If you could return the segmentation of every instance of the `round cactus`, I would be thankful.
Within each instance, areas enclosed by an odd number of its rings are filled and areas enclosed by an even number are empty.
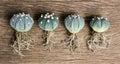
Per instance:
[[[67,46],[71,53],[72,52],[73,53],[77,47],[77,46],[79,42],[78,39],[79,41],[77,34],[84,26],[85,24],[84,19],[80,17],[81,16],[74,14],[70,14],[72,15],[69,15],[66,17],[64,23],[65,21],[65,26],[70,33],[73,33],[68,37],[69,38],[65,40],[67,44]]]
[[[12,27],[13,28],[17,31],[20,32],[25,32],[29,31],[32,27],[34,23],[33,19],[32,18],[29,14],[19,13],[20,14],[15,14],[10,20],[10,24]]]
[[[22,50],[29,49],[31,46],[32,45],[34,44],[34,41],[31,37],[27,32],[28,31],[31,29],[34,23],[33,19],[32,18],[29,14],[19,13],[20,14],[15,14],[10,20],[10,25],[16,30],[15,37],[13,38],[15,38],[14,42],[11,47],[12,47],[14,52],[20,54],[18,55],[23,56],[22,51]]]
[[[110,25],[108,20],[102,17],[96,17],[92,19],[90,23],[90,25],[93,30],[97,32],[102,32],[106,31],[109,27]]]
[[[53,43],[52,39],[54,35],[53,35],[52,31],[58,27],[59,22],[58,17],[54,15],[54,13],[51,14],[47,13],[44,15],[42,14],[38,21],[39,23],[39,27],[44,30],[46,31],[44,33],[43,36],[44,43],[42,43],[46,46],[49,51],[51,51],[52,43]]]
[[[87,42],[88,48],[92,51],[93,51],[98,48],[107,48],[110,43],[110,38],[105,36],[103,32],[107,30],[108,29],[110,25],[108,20],[106,18],[100,17],[96,17],[92,19],[90,23],[90,27],[94,30],[91,32],[91,34]]]
[[[39,23],[39,27],[44,30],[47,31],[53,31],[54,29],[58,27],[59,22],[58,17],[53,14],[55,13],[50,14],[48,13],[44,15],[41,15],[41,16],[38,21]]]
[[[84,27],[85,23],[84,24],[84,19],[79,16],[80,15],[74,15],[76,14],[72,15],[73,14],[69,15],[69,16],[65,18],[65,25],[69,32],[73,33],[77,33]]]

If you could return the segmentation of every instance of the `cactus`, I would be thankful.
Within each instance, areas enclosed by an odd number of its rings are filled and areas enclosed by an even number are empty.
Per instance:
[[[34,23],[34,22],[30,15],[29,14],[19,13],[20,14],[13,15],[13,16],[10,21],[10,24],[12,27],[13,28],[18,32],[25,32],[29,31],[32,27]]]
[[[39,27],[45,31],[43,37],[43,38],[45,41],[44,40],[44,45],[47,46],[49,51],[50,51],[52,46],[51,46],[53,41],[52,40],[53,36],[53,32],[52,34],[53,30],[55,30],[58,26],[59,22],[58,17],[53,14],[55,13],[49,14],[51,13],[47,13],[44,15],[42,14],[38,21],[39,23]]]
[[[65,21],[65,25],[66,29],[72,34],[67,38],[69,39],[66,39],[67,45],[70,51],[73,52],[74,52],[77,47],[77,43],[80,42],[78,40],[78,36],[76,34],[84,27],[85,23],[83,18],[78,15],[74,14],[70,14],[72,15],[69,15],[66,17],[64,23]]]
[[[72,15],[67,15],[69,16],[65,18],[65,26],[70,33],[77,33],[84,27],[85,23],[84,24],[84,19],[82,18],[78,15],[74,15],[76,14]]]
[[[88,41],[87,42],[88,48],[92,51],[93,51],[98,48],[107,48],[110,43],[110,38],[106,37],[105,34],[102,34],[106,31],[107,31],[110,25],[109,20],[108,22],[107,18],[100,17],[96,17],[92,19],[90,23],[90,26],[93,30],[91,35]]]
[[[109,27],[110,25],[108,19],[107,21],[107,17],[106,19],[102,17],[95,17],[97,18],[93,18],[90,23],[90,27],[95,31],[98,32],[102,32],[106,31]]]
[[[15,39],[13,44],[12,47],[15,53],[17,53],[22,56],[23,56],[22,51],[22,50],[29,49],[29,48],[34,42],[34,41],[31,37],[27,32],[31,29],[34,23],[33,19],[32,18],[29,14],[20,13],[18,14],[14,14],[12,18],[10,20],[10,24],[12,28],[16,30],[15,37],[17,39]]]

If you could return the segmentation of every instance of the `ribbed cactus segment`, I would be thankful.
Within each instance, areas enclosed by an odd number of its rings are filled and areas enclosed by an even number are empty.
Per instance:
[[[84,27],[85,23],[83,18],[78,15],[74,14],[70,14],[72,15],[69,15],[65,18],[64,23],[65,21],[65,25],[68,31],[72,33],[77,33]]]
[[[58,17],[53,14],[55,13],[49,14],[51,13],[47,13],[44,15],[42,14],[38,21],[39,23],[39,27],[44,30],[47,31],[52,31],[58,27],[59,22]]]
[[[98,32],[103,32],[107,30],[109,28],[110,24],[108,20],[107,19],[107,18],[100,17],[96,17],[92,19],[90,23],[91,28],[95,31]]]
[[[20,13],[18,14],[14,14],[12,18],[10,20],[10,24],[12,27],[13,28],[17,31],[20,32],[25,32],[29,31],[32,27],[34,23],[33,18],[28,14]]]

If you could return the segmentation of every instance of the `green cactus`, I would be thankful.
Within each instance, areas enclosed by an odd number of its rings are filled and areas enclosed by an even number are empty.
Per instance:
[[[90,23],[90,26],[94,31],[98,32],[102,32],[106,31],[109,27],[110,25],[108,20],[102,17],[95,17],[97,18],[93,18]]]
[[[12,28],[16,30],[15,37],[17,39],[14,39],[14,43],[13,43],[12,47],[15,53],[17,53],[21,56],[25,56],[22,54],[22,50],[29,49],[32,44],[33,46],[34,42],[34,41],[31,37],[27,32],[31,29],[34,23],[33,19],[32,18],[29,14],[20,13],[18,14],[14,14],[12,18],[10,20],[10,24]]]
[[[13,28],[17,31],[20,32],[25,32],[29,31],[32,27],[34,23],[34,22],[30,15],[28,14],[21,13],[17,14],[13,15],[13,16],[10,20],[10,24],[12,27]]]
[[[64,23],[65,21],[65,25],[66,29],[71,33],[70,37],[69,35],[67,40],[66,38],[67,45],[70,51],[73,53],[77,47],[78,42],[79,44],[77,33],[84,27],[85,23],[83,18],[78,15],[74,14],[70,14],[72,15],[69,15],[66,17]]]
[[[39,23],[39,28],[43,29],[45,31],[43,35],[44,44],[50,52],[51,50],[51,49],[53,41],[52,42],[53,34],[53,30],[55,30],[58,26],[59,22],[58,17],[53,14],[55,13],[49,14],[51,13],[47,13],[44,15],[42,14],[38,21]]]
[[[53,14],[55,13],[50,14],[48,13],[44,15],[41,15],[41,16],[38,21],[39,23],[39,27],[44,30],[47,31],[53,31],[54,29],[58,27],[59,22],[58,17]]]
[[[87,42],[88,48],[92,51],[96,50],[98,48],[107,48],[110,43],[110,38],[105,36],[104,32],[107,31],[110,26],[110,24],[108,20],[107,19],[107,18],[100,17],[96,17],[92,19],[90,23],[90,26],[93,30]]]
[[[69,32],[73,33],[77,33],[83,28],[85,24],[84,19],[79,16],[80,15],[77,15],[73,14],[75,15],[70,14],[72,15],[67,15],[69,16],[65,18],[65,26]]]

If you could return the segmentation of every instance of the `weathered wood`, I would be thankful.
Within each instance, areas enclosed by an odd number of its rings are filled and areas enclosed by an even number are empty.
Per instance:
[[[120,64],[120,27],[120,1],[118,0],[65,0],[67,1],[61,0],[25,0],[18,0],[20,1],[14,0],[2,0],[4,1],[0,1],[0,64]],[[56,39],[55,42],[53,50],[50,53],[40,44],[36,46],[29,51],[24,51],[24,53],[26,56],[21,58],[21,57],[13,53],[13,52],[10,46],[9,45],[11,44],[11,40],[14,34],[14,30],[10,27],[9,22],[9,21],[13,14],[18,13],[21,12],[30,13],[33,18],[34,18],[35,22],[35,23],[32,29],[29,33],[31,33],[31,35],[36,41],[36,43],[40,43],[41,41],[41,36],[43,32],[38,26],[38,25],[37,21],[41,13],[52,12],[54,12],[60,19],[60,23],[58,28],[54,31]],[[112,36],[112,40],[110,45],[108,49],[100,50],[94,53],[90,52],[86,47],[86,37],[88,36],[89,32],[89,21],[90,21],[92,16],[94,16],[95,15],[100,15],[104,17],[107,17],[110,21],[111,26],[109,30],[106,33],[109,37]],[[72,13],[76,13],[85,18],[85,19],[86,24],[83,30],[78,34],[81,39],[81,42],[79,47],[76,51],[75,54],[71,54],[61,41],[65,39],[67,31],[66,30],[63,23],[65,17],[69,14],[71,14]]]

